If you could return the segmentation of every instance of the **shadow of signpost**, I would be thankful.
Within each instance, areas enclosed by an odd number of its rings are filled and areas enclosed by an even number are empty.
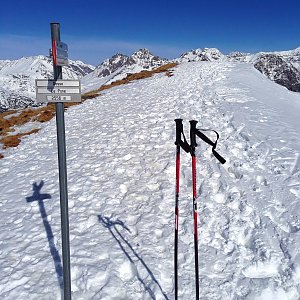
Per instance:
[[[47,218],[48,217],[45,209],[44,200],[50,199],[52,198],[50,194],[41,194],[40,192],[44,184],[44,181],[41,181],[39,185],[35,182],[34,184],[33,182],[33,195],[30,197],[26,197],[27,204],[28,203],[36,201],[37,201],[39,205],[39,208],[43,223],[47,236],[50,252],[54,262],[57,278],[61,289],[63,289],[63,270],[60,256],[58,251],[55,246],[54,242],[54,238],[52,230]]]
[[[151,283],[153,283],[158,286],[164,298],[168,300],[167,296],[163,291],[161,286],[148,266],[138,253],[134,249],[128,241],[124,237],[119,230],[118,226],[130,232],[129,228],[122,221],[118,219],[114,221],[111,218],[98,215],[98,220],[104,227],[108,229],[110,233],[116,241],[123,252],[131,263],[135,265],[138,260],[145,269],[149,275],[151,279]],[[145,289],[146,292],[150,294],[151,299],[156,299],[155,295],[149,284],[147,284],[143,278],[139,274],[137,271],[137,278]],[[127,252],[126,246],[128,250]]]

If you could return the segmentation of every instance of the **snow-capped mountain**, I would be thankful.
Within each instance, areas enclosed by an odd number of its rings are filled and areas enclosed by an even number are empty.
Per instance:
[[[206,48],[202,49],[198,48],[199,49],[192,50],[184,53],[179,57],[181,58],[174,60],[180,63],[181,62],[201,61],[215,61],[224,59],[225,57],[218,49],[214,48]]]
[[[249,53],[245,53],[237,51],[233,52],[229,53],[231,54],[226,55],[226,56],[229,61],[236,62],[249,62],[249,60],[251,56],[251,54]]]
[[[281,57],[286,61],[290,63],[296,68],[300,71],[300,47],[297,48],[293,50],[285,51],[274,52],[272,53]]]
[[[24,57],[17,60],[0,60],[0,110],[19,108],[23,108],[29,106],[33,106],[35,101],[35,79],[45,78],[43,79],[53,78],[53,70],[52,59],[48,57],[40,55],[41,56]],[[69,66],[63,68],[63,79],[71,79],[80,78],[94,70],[95,66],[88,65],[80,61],[75,61],[69,60]]]
[[[135,62],[135,64],[141,68],[146,70],[150,70],[154,68],[156,68],[168,62],[168,60],[164,58],[160,58],[159,56],[154,55],[147,49],[141,49],[131,55],[131,57]]]
[[[147,49],[141,49],[129,56],[122,54],[117,54],[106,60],[95,68],[95,70],[83,78],[82,82],[85,90],[89,90],[111,82],[116,80],[123,79],[129,73],[135,73],[139,72],[143,70],[151,70],[160,66],[167,63],[169,60],[154,55]]]
[[[291,57],[285,58],[279,54],[271,53],[261,53],[256,55],[252,62],[255,68],[268,77],[268,78],[292,91],[300,92],[300,72],[290,61],[292,61]]]
[[[256,54],[233,52],[226,56],[229,61],[237,62],[250,63],[258,70],[266,76],[271,80],[283,86],[292,91],[300,92],[300,48],[296,48],[298,49],[288,51],[266,52],[260,52]]]
[[[93,72],[91,72],[90,76],[95,76],[99,77],[99,78],[108,76],[114,73],[120,69],[123,68],[132,66],[135,62],[132,58],[126,55],[118,53],[113,56],[109,59],[105,60],[104,62],[97,66]]]
[[[206,61],[210,62],[219,61],[228,61],[238,63],[247,63],[251,64],[258,70],[270,79],[292,91],[300,92],[300,47],[294,50],[277,52],[262,52],[255,54],[237,52],[233,52],[228,55],[224,55],[217,48],[207,48],[201,49],[199,48],[183,53],[179,58],[172,60],[178,63],[182,63],[200,61]],[[36,56],[34,57],[27,57],[14,61],[4,60],[0,61],[0,112],[6,109],[21,108],[35,105],[35,78],[52,78],[53,69],[51,59],[44,56]],[[99,88],[102,84],[108,84],[114,81],[125,78],[128,73],[135,73],[145,70],[151,70],[169,62],[169,60],[153,55],[148,49],[141,49],[131,55],[117,54],[106,60],[96,67],[91,66],[78,61],[70,61],[69,67],[63,67],[63,78],[68,79],[82,77],[82,88],[83,92]]]

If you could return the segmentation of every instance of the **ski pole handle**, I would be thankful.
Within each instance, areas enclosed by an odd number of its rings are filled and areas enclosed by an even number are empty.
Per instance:
[[[196,138],[196,133],[197,129],[196,128],[196,124],[199,122],[195,120],[192,120],[188,122],[190,122],[190,141],[191,155],[194,156],[195,156],[195,148],[197,147]]]
[[[190,151],[190,147],[185,138],[183,131],[183,122],[182,124],[183,119],[176,119],[174,120],[176,123],[176,139],[175,144],[177,147],[177,151],[179,151],[180,147],[186,152],[189,153]],[[180,139],[182,138],[182,135],[184,140]]]
[[[179,146],[181,141],[181,134],[183,130],[183,125],[182,123],[183,119],[176,119],[174,120],[176,124],[176,138],[175,145]]]

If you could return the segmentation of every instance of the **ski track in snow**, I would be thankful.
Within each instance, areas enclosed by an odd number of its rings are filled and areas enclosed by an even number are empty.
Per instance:
[[[221,135],[217,150],[228,160],[223,167],[212,157],[210,148],[198,140],[197,155],[197,171],[199,230],[200,299],[300,299],[300,258],[299,254],[300,234],[299,206],[300,190],[300,140],[296,118],[281,115],[285,105],[274,107],[269,99],[288,96],[288,101],[300,100],[300,96],[270,82],[248,65],[229,63],[201,63],[182,64],[176,68],[172,78],[161,75],[107,91],[105,95],[68,109],[65,115],[66,121],[72,284],[73,299],[174,299],[173,264],[175,153],[174,138],[175,118],[183,118],[186,137],[189,131],[188,120],[195,119],[199,121],[198,128],[213,128]],[[0,230],[0,299],[60,299],[61,273],[61,254],[60,221],[55,121],[51,120],[40,132],[25,139],[18,148],[7,150],[5,158],[1,160]],[[182,153],[181,165],[179,235],[179,299],[193,299],[195,294],[193,237],[191,164],[189,155]]]

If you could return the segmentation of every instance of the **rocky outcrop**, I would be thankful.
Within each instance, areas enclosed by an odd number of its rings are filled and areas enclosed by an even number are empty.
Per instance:
[[[277,54],[266,53],[262,53],[257,55],[255,59],[253,60],[254,66],[259,71],[270,79],[292,91],[300,92],[300,74],[299,70],[290,63],[285,60],[284,58]]]

